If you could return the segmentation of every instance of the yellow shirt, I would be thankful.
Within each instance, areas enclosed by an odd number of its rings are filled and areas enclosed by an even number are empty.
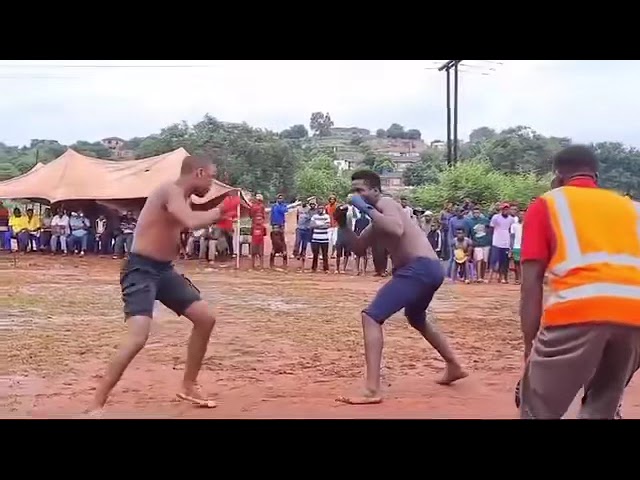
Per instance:
[[[28,230],[33,232],[40,229],[41,227],[41,220],[39,216],[33,215],[30,220],[27,215],[24,217],[26,220]]]
[[[25,215],[19,217],[13,216],[11,216],[9,220],[9,225],[12,229],[14,233],[17,233],[22,230],[28,228],[28,221]]]

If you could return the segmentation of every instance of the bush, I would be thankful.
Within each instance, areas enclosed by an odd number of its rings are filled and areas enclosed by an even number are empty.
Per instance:
[[[484,159],[472,159],[457,164],[444,170],[437,175],[436,182],[432,185],[417,187],[412,194],[412,200],[414,205],[435,211],[439,211],[446,202],[461,203],[465,198],[469,198],[478,204],[487,207],[497,202],[502,201],[516,202],[521,205],[527,205],[531,199],[549,190],[550,178],[546,177],[541,178],[533,174],[506,174],[493,169],[490,163]]]

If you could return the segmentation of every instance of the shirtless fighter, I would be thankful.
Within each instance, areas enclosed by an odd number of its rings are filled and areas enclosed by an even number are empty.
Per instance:
[[[440,354],[446,363],[445,375],[436,382],[445,386],[467,376],[445,338],[435,327],[426,320],[426,311],[435,293],[443,283],[444,273],[440,262],[423,232],[406,214],[399,203],[390,198],[382,197],[380,176],[370,171],[357,171],[352,176],[352,195],[350,201],[354,207],[371,218],[371,224],[358,236],[349,227],[347,220],[347,206],[336,209],[335,217],[344,238],[356,255],[364,255],[367,248],[373,244],[382,245],[390,254],[394,267],[392,277],[379,291],[373,302],[362,311],[366,369],[366,381],[364,395],[356,397],[341,397],[336,400],[350,404],[372,404],[381,402],[380,377],[383,337],[382,325],[390,317],[403,308],[409,322]]]
[[[141,211],[135,232],[130,256],[123,264],[120,278],[125,318],[129,328],[128,336],[115,355],[97,389],[89,413],[97,413],[102,410],[110,393],[132,360],[143,348],[148,338],[153,314],[154,303],[157,299],[178,315],[184,315],[194,324],[188,344],[186,365],[181,389],[177,397],[198,406],[215,407],[215,403],[204,398],[199,392],[196,381],[215,322],[214,312],[201,297],[199,292],[187,278],[175,271],[172,263],[176,256],[182,228],[195,229],[208,226],[220,219],[234,215],[240,200],[238,196],[228,197],[216,208],[206,211],[193,211],[189,201],[192,194],[202,197],[209,191],[216,173],[216,166],[207,158],[188,156],[183,160],[180,176],[175,182],[163,185],[151,193]]]

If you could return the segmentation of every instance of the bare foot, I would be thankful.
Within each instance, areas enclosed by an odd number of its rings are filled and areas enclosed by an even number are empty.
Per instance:
[[[83,418],[90,419],[101,419],[104,413],[104,407],[95,406],[89,408],[83,412]]]
[[[382,398],[378,392],[373,391],[369,390],[365,390],[362,395],[350,396],[347,397],[343,396],[336,399],[337,402],[343,403],[351,405],[363,405],[378,404],[382,403]]]
[[[215,408],[217,405],[215,401],[207,399],[200,391],[200,389],[196,386],[189,388],[183,387],[182,391],[176,394],[176,397],[180,400],[193,404],[195,406],[205,408]]]
[[[451,385],[456,381],[467,377],[468,373],[459,365],[455,364],[448,364],[443,375],[436,383],[442,385]]]

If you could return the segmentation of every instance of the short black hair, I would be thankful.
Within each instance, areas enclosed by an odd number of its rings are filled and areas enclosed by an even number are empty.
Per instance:
[[[567,147],[555,154],[552,160],[553,169],[562,175],[578,173],[598,173],[599,162],[593,150],[587,146],[581,145],[573,145]]]
[[[197,156],[189,155],[184,158],[182,162],[181,169],[181,175],[186,175],[190,174],[196,170],[200,168],[204,168],[214,163],[212,159],[208,157],[202,156]]]
[[[376,173],[370,170],[360,170],[353,173],[351,177],[352,181],[355,180],[362,180],[371,188],[376,188],[381,191],[381,181],[380,176]]]

